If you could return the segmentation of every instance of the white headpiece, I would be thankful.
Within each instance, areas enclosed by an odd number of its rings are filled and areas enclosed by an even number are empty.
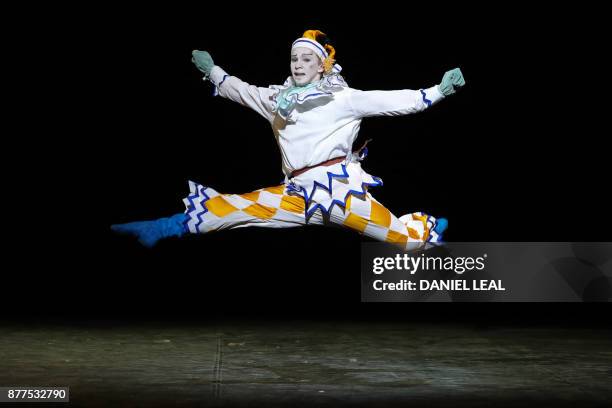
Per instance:
[[[292,50],[297,47],[304,47],[309,49],[315,52],[319,57],[323,61],[329,57],[329,55],[323,46],[317,42],[313,40],[306,38],[301,37],[294,41],[292,45]],[[335,64],[332,68],[332,73],[338,73],[343,69],[339,64]]]

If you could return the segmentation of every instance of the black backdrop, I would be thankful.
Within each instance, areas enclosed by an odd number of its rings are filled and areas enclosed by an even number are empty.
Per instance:
[[[240,318],[375,319],[476,321],[486,323],[599,322],[603,304],[360,304],[359,252],[363,238],[352,231],[317,227],[284,230],[244,229],[163,242],[153,250],[144,250],[135,241],[110,233],[109,224],[168,216],[184,210],[181,200],[188,193],[187,180],[194,180],[223,192],[242,193],[281,182],[280,156],[269,125],[253,111],[211,94],[212,89],[190,61],[191,49],[209,50],[217,64],[233,75],[258,86],[282,83],[288,74],[290,43],[306,29],[319,28],[330,35],[349,86],[366,90],[428,87],[438,83],[446,70],[460,66],[468,83],[465,89],[421,114],[401,117],[364,119],[357,144],[373,137],[364,168],[386,182],[372,193],[397,215],[419,210],[450,219],[447,241],[610,241],[605,137],[595,124],[602,113],[598,55],[589,49],[603,38],[596,23],[585,31],[574,29],[574,23],[591,17],[583,11],[567,9],[540,12],[514,4],[486,9],[460,9],[449,5],[409,9],[383,6],[321,6],[310,14],[285,7],[247,8],[227,3],[201,9],[152,7],[106,9],[102,23],[95,26],[98,48],[78,47],[74,53],[87,52],[94,65],[73,67],[89,98],[75,101],[88,114],[71,116],[79,131],[70,147],[55,147],[47,181],[38,191],[51,197],[44,235],[32,240],[29,230],[17,236],[31,243],[7,284],[33,284],[28,296],[11,291],[3,299],[7,316],[70,319],[160,319],[171,321]],[[50,151],[40,151],[40,163],[46,166]]]

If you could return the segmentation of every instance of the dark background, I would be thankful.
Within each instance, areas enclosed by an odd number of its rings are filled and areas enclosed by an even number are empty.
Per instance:
[[[289,73],[289,44],[306,29],[317,28],[329,34],[350,87],[367,90],[416,89],[438,84],[446,70],[460,66],[468,86],[424,113],[394,118],[365,118],[356,146],[373,137],[363,168],[386,183],[371,193],[397,215],[420,210],[450,219],[447,241],[610,241],[606,132],[598,127],[604,114],[605,72],[600,60],[604,26],[595,23],[596,11],[570,9],[537,10],[512,3],[491,8],[467,9],[445,4],[425,9],[384,6],[320,6],[311,13],[285,6],[250,9],[228,3],[205,8],[119,7],[88,13],[80,24],[91,22],[95,37],[89,47],[75,46],[74,53],[84,61],[69,68],[75,79],[70,83],[89,97],[76,100],[75,114],[63,116],[77,129],[70,143],[39,143],[33,154],[40,183],[23,201],[45,203],[42,225],[22,230],[12,238],[25,244],[7,273],[3,305],[6,318],[92,321],[102,319],[125,321],[163,320],[170,322],[236,319],[270,319],[448,321],[533,324],[556,323],[600,325],[610,304],[360,304],[359,245],[366,239],[349,230],[315,227],[281,230],[251,228],[164,241],[152,250],[145,250],[133,240],[110,233],[110,224],[168,216],[185,210],[181,201],[188,191],[187,180],[193,180],[225,193],[243,193],[281,182],[280,154],[269,126],[259,115],[233,102],[212,96],[212,87],[190,61],[192,49],[208,50],[216,63],[230,73],[254,85],[282,84]],[[23,218],[41,217],[38,211]],[[28,287],[27,296],[16,288]]]

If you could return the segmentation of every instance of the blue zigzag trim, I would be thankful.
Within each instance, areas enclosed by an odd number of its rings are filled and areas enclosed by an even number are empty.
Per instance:
[[[187,209],[187,213],[188,213],[195,208],[195,204],[193,201],[193,199],[197,197],[199,195],[197,191],[196,192],[188,196],[187,198],[190,203],[189,207]]]
[[[202,211],[194,215],[198,219],[198,223],[195,225],[196,233],[199,232],[198,227],[205,221],[200,217],[208,211],[204,203],[211,198],[204,192],[207,187],[197,184],[196,192],[188,196],[187,198],[190,204],[188,208],[186,214],[188,217],[184,222],[184,226],[188,231],[188,223],[191,218],[191,214],[196,211],[195,206],[194,199],[200,196],[204,196],[204,200],[201,201]]]
[[[203,204],[211,198],[204,192],[205,188],[201,185],[200,191],[201,195],[202,195],[206,198],[199,204],[201,204],[203,209],[200,213],[196,214],[196,216],[199,222],[195,225],[196,231],[200,231],[198,230],[199,226],[205,221],[200,217],[208,211],[207,207]]]
[[[423,89],[420,89],[421,95],[422,93],[422,98],[423,100],[427,105],[429,108],[432,104],[432,101],[426,98],[426,94]]]
[[[432,231],[434,231],[438,224],[438,220],[436,217],[436,220],[432,227],[429,230],[430,232],[428,236],[427,243],[440,244],[444,244],[445,242],[442,238],[442,234],[439,234],[436,232],[437,236],[438,234],[437,240],[438,241],[431,241],[433,237],[432,235]],[[427,217],[426,223],[428,223],[431,217],[429,214]]]
[[[333,196],[332,185],[332,178],[348,178],[349,175],[344,164],[341,164],[342,174],[335,174],[331,172],[327,171],[328,181],[328,187],[315,180],[313,187],[309,195],[304,186],[297,189],[292,185],[287,185],[287,191],[291,192],[292,191],[303,194],[303,198],[305,203],[305,217],[307,221],[318,209],[321,209],[322,213],[329,215],[334,205],[340,205],[345,211],[348,198],[351,194],[361,196],[365,194],[366,192],[365,186],[371,186],[371,187],[384,185],[382,179],[372,176],[376,181],[373,183],[362,182],[361,191],[353,190],[349,190],[342,201],[334,199],[328,209],[318,202],[312,209],[308,210],[312,198],[315,192],[317,187],[319,187],[325,190],[331,195]]]
[[[184,226],[187,231],[188,229],[188,223],[190,219],[189,214],[195,209],[195,205],[193,201],[193,199],[197,197],[198,196],[197,191],[193,194],[188,196],[187,199],[188,200],[190,204],[188,208],[187,209],[186,215],[187,217],[183,223]]]
[[[437,224],[437,218],[436,221],[432,227],[430,229],[429,227],[429,232],[428,237],[426,242],[430,242],[432,238],[432,232],[435,228]],[[427,228],[429,226],[428,224],[431,217],[430,215],[427,215],[426,224]]]

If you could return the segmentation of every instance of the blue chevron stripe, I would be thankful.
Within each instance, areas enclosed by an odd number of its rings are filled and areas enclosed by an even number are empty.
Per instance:
[[[201,216],[209,211],[204,204],[204,203],[210,199],[210,198],[205,192],[206,187],[196,183],[195,183],[195,192],[187,197],[190,204],[187,209],[186,215],[189,217],[183,222],[184,226],[188,229],[187,225],[189,220],[193,218],[193,215],[199,221],[195,226],[197,234],[199,232],[198,228],[204,221]],[[200,203],[202,206],[202,210],[194,215],[193,213],[197,211],[195,204],[194,199],[201,196],[205,197]]]
[[[426,94],[423,89],[420,89],[421,95],[422,93],[422,98],[423,100],[427,105],[429,108],[432,104],[432,101],[426,98]]]
[[[199,203],[201,204],[203,209],[200,213],[196,214],[196,216],[199,222],[195,225],[196,231],[200,232],[199,231],[199,226],[205,221],[200,217],[208,211],[207,207],[202,203],[204,203],[210,199],[210,197],[205,193],[205,189],[202,185],[200,189],[201,196],[202,194],[205,198],[204,200]]]
[[[373,176],[374,183],[363,182],[361,186],[361,191],[355,190],[349,190],[342,201],[334,199],[328,208],[319,203],[318,203],[309,210],[312,198],[315,192],[318,187],[323,189],[333,196],[332,186],[333,178],[348,178],[349,175],[346,169],[346,165],[342,163],[341,165],[342,173],[338,174],[335,174],[329,171],[327,172],[328,182],[327,186],[315,180],[313,184],[313,188],[309,194],[304,187],[297,188],[293,185],[289,184],[287,187],[287,192],[295,192],[301,194],[304,199],[305,209],[305,217],[307,221],[318,209],[321,209],[322,213],[328,216],[332,210],[334,205],[340,206],[344,209],[346,209],[346,203],[350,195],[363,196],[366,192],[365,186],[372,187],[384,185],[382,179]]]
[[[373,187],[382,185],[382,180],[378,179],[380,181],[376,183],[370,183],[362,182],[362,191],[353,190],[349,190],[342,201],[335,198],[327,209],[321,204],[318,203],[306,212],[306,218],[307,220],[315,213],[317,209],[321,209],[322,213],[329,216],[335,204],[341,207],[346,211],[346,203],[350,195],[357,196],[362,196],[366,194],[365,186]]]

